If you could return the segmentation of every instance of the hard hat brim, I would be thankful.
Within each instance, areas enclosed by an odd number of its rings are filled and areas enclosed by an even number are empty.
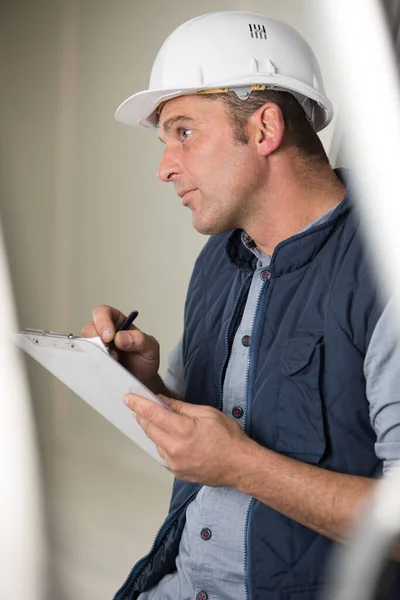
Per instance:
[[[132,126],[141,126],[149,128],[155,127],[157,123],[155,115],[156,111],[160,104],[178,96],[194,94],[199,90],[195,89],[185,89],[163,90],[147,90],[139,92],[127,98],[117,109],[115,113],[115,119],[124,124]]]
[[[115,113],[116,120],[124,124],[152,128],[157,125],[157,116],[156,111],[160,104],[174,98],[185,95],[196,94],[202,88],[182,88],[141,91],[127,98],[117,109]],[[313,125],[317,132],[326,127],[331,121],[333,117],[333,106],[326,96],[306,85],[300,86],[299,82],[285,76],[274,75],[273,77],[259,77],[254,82],[254,76],[240,78],[240,80],[216,82],[206,88],[244,87],[253,84],[270,84],[272,89],[299,93],[314,101],[317,108],[317,113]]]

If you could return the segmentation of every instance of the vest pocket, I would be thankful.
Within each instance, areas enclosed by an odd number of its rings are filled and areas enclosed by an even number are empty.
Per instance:
[[[303,585],[297,587],[287,588],[286,593],[285,600],[315,600],[323,598],[323,592],[327,590],[324,586],[320,585],[311,585],[307,586]]]
[[[281,383],[278,404],[276,450],[295,457],[303,461],[316,464],[320,461],[324,454],[326,446],[320,389],[320,380],[323,346],[323,335],[315,332],[296,332],[289,338],[281,358]]]

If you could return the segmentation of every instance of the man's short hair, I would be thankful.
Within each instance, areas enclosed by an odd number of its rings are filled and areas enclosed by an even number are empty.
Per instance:
[[[204,96],[205,98],[214,99],[219,98],[225,103],[234,128],[234,138],[240,143],[247,144],[249,140],[246,130],[247,119],[262,106],[270,102],[278,105],[282,112],[285,125],[285,137],[288,144],[296,148],[307,159],[312,159],[329,164],[329,161],[321,141],[308,119],[304,110],[294,96],[290,92],[282,91],[266,90],[264,91],[253,91],[247,100],[242,100],[238,98],[235,92],[219,93]]]

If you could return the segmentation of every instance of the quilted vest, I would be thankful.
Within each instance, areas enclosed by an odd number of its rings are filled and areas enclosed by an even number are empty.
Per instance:
[[[341,473],[372,477],[381,473],[381,465],[374,452],[375,434],[370,423],[363,364],[370,339],[382,309],[348,194],[326,223],[282,241],[275,249],[270,266],[270,274],[260,294],[252,335],[246,393],[247,415],[245,430],[259,444],[298,460]],[[242,243],[239,230],[210,238],[197,259],[186,299],[184,339],[185,399],[191,403],[208,404],[221,409],[223,381],[232,342],[244,308],[255,265],[255,257]],[[248,600],[313,600],[323,588],[326,564],[333,542],[254,499],[248,515],[245,568]],[[134,567],[126,582],[116,596],[116,600],[135,600],[140,592],[149,589],[174,568],[188,504],[202,486],[175,480],[169,516],[160,530],[149,554]]]

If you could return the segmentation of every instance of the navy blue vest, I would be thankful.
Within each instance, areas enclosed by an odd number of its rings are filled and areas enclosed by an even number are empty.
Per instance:
[[[375,435],[370,423],[363,364],[368,344],[381,310],[369,264],[366,258],[349,198],[345,198],[326,223],[284,241],[275,248],[270,267],[270,277],[260,295],[251,343],[246,399],[247,411],[246,433],[260,444],[290,457],[337,472],[372,477],[381,473],[381,465],[374,452]],[[210,238],[197,260],[190,284],[185,308],[184,361],[187,401],[221,408],[223,381],[232,342],[244,308],[256,260],[253,254],[242,245],[239,230]],[[246,586],[250,600],[289,600],[311,600],[322,588],[327,558],[333,542],[253,499],[248,517],[246,557]],[[174,569],[187,506],[202,486],[175,480],[170,513],[157,536],[150,554],[138,563],[117,595],[118,600],[134,600],[140,593],[156,584],[162,576]]]

